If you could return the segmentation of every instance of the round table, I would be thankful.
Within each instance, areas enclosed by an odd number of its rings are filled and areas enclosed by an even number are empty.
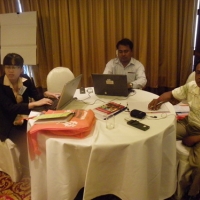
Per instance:
[[[170,103],[166,103],[166,106],[169,111],[164,118],[162,113],[154,113],[158,118],[147,117],[140,122],[150,126],[150,130],[144,131],[140,130],[128,125],[126,120],[131,118],[129,112],[123,112],[115,116],[115,128],[111,130],[106,128],[106,124],[104,120],[97,120],[95,128],[87,137],[81,139],[59,136],[52,136],[46,135],[40,132],[37,138],[42,153],[37,159],[30,161],[31,179],[31,194],[32,200],[42,200],[46,199],[50,200],[60,199],[58,200],[74,199],[79,190],[84,186],[84,200],[90,200],[95,197],[107,194],[114,194],[122,199],[131,200],[140,200],[165,199],[171,196],[175,192],[176,186],[176,147],[175,143],[176,127],[176,121],[174,109]],[[68,105],[65,109],[92,109],[112,100],[112,101],[126,105],[131,102],[133,107],[137,108],[138,102],[146,103],[157,97],[156,95],[142,90],[137,90],[128,97],[98,96],[93,93],[87,94],[80,94],[78,88],[75,95],[77,99]]]

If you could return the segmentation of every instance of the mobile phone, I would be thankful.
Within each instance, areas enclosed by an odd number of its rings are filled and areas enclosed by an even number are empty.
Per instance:
[[[134,127],[144,131],[148,130],[150,127],[150,126],[143,124],[136,120],[131,120],[127,122],[127,124]]]

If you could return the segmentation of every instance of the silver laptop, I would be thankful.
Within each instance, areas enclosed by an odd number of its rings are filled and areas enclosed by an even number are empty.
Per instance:
[[[129,90],[127,87],[127,76],[125,75],[107,74],[92,74],[92,77],[95,94],[100,95],[119,96],[128,96],[132,89]]]
[[[38,107],[36,107],[32,110],[40,111],[47,110],[61,110],[63,109],[70,103],[74,100],[74,95],[82,77],[82,74],[80,74],[80,75],[68,82],[64,85],[62,90],[61,95],[59,99],[51,99],[53,100],[53,104],[51,105],[46,105]]]
[[[56,110],[60,110],[65,108],[70,102],[74,100],[74,95],[79,84],[82,77],[82,74],[78,76],[77,77],[70,81],[65,84],[62,90],[61,95],[59,99],[58,103],[56,107]]]

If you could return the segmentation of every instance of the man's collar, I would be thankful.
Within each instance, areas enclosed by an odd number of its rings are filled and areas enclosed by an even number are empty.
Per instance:
[[[127,66],[131,64],[135,65],[135,60],[132,56],[131,59]],[[116,58],[115,61],[115,63],[119,63],[117,64],[121,63],[122,64],[119,59],[120,58]]]

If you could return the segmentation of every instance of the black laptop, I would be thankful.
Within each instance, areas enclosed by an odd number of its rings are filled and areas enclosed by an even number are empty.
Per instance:
[[[95,94],[100,95],[119,96],[128,96],[132,89],[129,90],[127,87],[127,77],[126,75],[106,74],[92,74],[92,77]]]

